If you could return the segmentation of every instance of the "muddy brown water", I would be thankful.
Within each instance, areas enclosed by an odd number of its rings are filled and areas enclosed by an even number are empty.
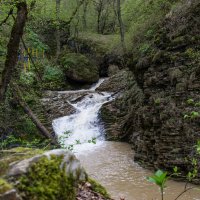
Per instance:
[[[153,173],[152,172],[141,167],[137,163],[133,162],[134,153],[129,144],[116,142],[103,142],[103,144],[88,151],[78,152],[77,156],[88,173],[90,175],[97,180],[106,187],[108,191],[115,200],[119,200],[121,196],[128,200],[161,200],[159,189],[154,184],[150,183],[145,178]],[[169,181],[165,190],[165,195],[164,200],[174,200],[178,195],[184,189],[185,183],[181,182]],[[179,200],[200,200],[200,190],[194,189],[184,194]]]

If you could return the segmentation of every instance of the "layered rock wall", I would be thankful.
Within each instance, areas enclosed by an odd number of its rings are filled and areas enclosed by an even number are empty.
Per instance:
[[[135,65],[131,66],[134,76],[127,91],[124,96],[103,108],[102,113],[108,112],[107,116],[112,116],[117,112],[113,110],[119,102],[118,113],[120,109],[125,116],[117,117],[118,128],[120,126],[119,134],[115,135],[111,131],[108,137],[123,138],[131,142],[135,151],[135,160],[139,162],[144,166],[152,168],[160,168],[170,170],[177,165],[181,171],[186,172],[191,169],[191,159],[195,154],[195,146],[200,137],[200,106],[200,38],[200,2],[197,0],[185,1],[179,5],[173,8],[160,25],[156,34],[153,40],[149,51],[138,58]]]

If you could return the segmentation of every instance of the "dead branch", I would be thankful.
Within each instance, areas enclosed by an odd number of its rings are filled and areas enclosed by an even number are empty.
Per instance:
[[[23,99],[21,94],[23,93],[20,90],[20,89],[17,84],[12,82],[11,84],[12,92],[17,101],[21,107],[22,107],[24,111],[29,117],[35,125],[42,135],[43,136],[46,138],[51,140],[52,144],[57,145],[58,145],[58,142],[56,140],[49,132],[40,121],[33,112],[28,105]]]

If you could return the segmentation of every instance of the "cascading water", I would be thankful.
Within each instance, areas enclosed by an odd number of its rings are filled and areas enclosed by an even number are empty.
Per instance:
[[[65,147],[72,147],[72,145],[75,152],[82,150],[87,150],[94,147],[95,143],[95,147],[101,144],[103,139],[103,129],[101,125],[98,117],[98,113],[100,109],[103,104],[112,100],[113,98],[111,93],[103,92],[99,93],[94,91],[105,79],[100,79],[98,83],[93,86],[88,90],[80,90],[75,93],[86,93],[82,100],[81,100],[76,103],[69,103],[76,109],[76,113],[71,115],[56,119],[53,122],[53,127],[55,132],[60,139],[61,143],[63,143]],[[73,91],[68,91],[71,92]]]

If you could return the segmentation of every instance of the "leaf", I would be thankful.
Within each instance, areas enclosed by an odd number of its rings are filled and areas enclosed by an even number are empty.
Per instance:
[[[152,177],[147,177],[147,180],[152,183],[156,183],[156,180]]]
[[[173,169],[174,173],[177,173],[178,171],[178,167],[176,165]]]

